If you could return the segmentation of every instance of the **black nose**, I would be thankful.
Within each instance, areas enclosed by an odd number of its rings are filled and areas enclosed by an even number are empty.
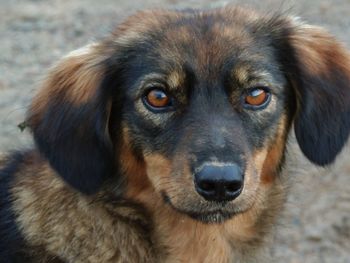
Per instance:
[[[199,171],[195,175],[195,181],[196,191],[208,201],[230,201],[238,197],[242,190],[243,186],[243,173],[239,166],[234,164],[232,165],[219,166],[211,165],[206,165]]]

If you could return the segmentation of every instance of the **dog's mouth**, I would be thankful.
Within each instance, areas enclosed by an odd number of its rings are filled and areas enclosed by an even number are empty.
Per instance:
[[[224,222],[227,220],[232,218],[236,213],[232,213],[222,210],[216,210],[218,211],[206,212],[201,213],[195,212],[192,213],[186,212],[187,216],[188,215],[192,218],[196,220],[200,221],[204,223],[211,224],[219,224]]]
[[[164,191],[162,192],[162,196],[165,203],[169,205],[173,209],[180,213],[184,214],[190,217],[195,220],[208,224],[219,224],[224,222],[232,218],[237,215],[246,211],[247,210],[241,210],[236,208],[228,202],[211,202],[206,205],[207,206],[199,207],[197,205],[196,209],[184,209],[177,206],[173,204],[171,200]]]

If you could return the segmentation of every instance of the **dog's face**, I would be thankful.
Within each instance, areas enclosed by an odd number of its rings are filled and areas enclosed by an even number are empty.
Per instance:
[[[99,185],[113,174],[122,173],[129,185],[135,183],[125,161],[125,147],[130,149],[133,160],[145,169],[145,175],[156,193],[174,209],[204,222],[219,222],[250,209],[258,199],[264,198],[262,188],[273,183],[283,162],[285,144],[289,129],[294,119],[297,137],[302,150],[311,161],[323,165],[331,162],[342,147],[349,133],[350,91],[348,87],[349,75],[349,62],[341,63],[347,55],[344,50],[327,35],[315,29],[303,27],[290,19],[279,17],[263,17],[245,10],[228,8],[205,13],[192,11],[180,12],[159,11],[142,13],[133,17],[120,26],[110,39],[66,58],[52,74],[48,81],[47,88],[39,94],[31,109],[29,119],[39,149],[47,156],[52,165],[66,181],[78,189],[88,193],[96,191]]]
[[[278,59],[270,46],[269,39],[260,34],[253,34],[248,24],[238,24],[236,20],[226,19],[221,16],[184,14],[182,18],[174,18],[160,26],[152,28],[152,32],[141,33],[140,40],[133,44],[133,56],[124,65],[126,70],[122,88],[124,96],[123,120],[124,132],[128,133],[129,142],[145,162],[148,176],[157,192],[175,209],[205,221],[221,220],[250,208],[259,196],[259,183],[272,174],[263,174],[263,166],[270,151],[279,151],[275,166],[279,163],[283,152],[285,136],[291,118],[289,110],[293,105],[294,100],[286,78],[278,65]]]

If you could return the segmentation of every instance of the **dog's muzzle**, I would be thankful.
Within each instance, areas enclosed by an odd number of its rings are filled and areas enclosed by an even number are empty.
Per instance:
[[[244,183],[244,175],[241,169],[238,165],[234,164],[228,165],[206,165],[202,167],[199,171],[195,173],[195,183],[196,191],[204,198],[209,201],[216,201],[218,202],[231,201],[238,197],[242,191]]]

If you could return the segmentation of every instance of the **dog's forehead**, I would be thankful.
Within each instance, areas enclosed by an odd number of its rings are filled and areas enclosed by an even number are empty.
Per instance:
[[[169,87],[186,91],[186,87],[228,87],[236,90],[254,85],[282,86],[285,81],[279,68],[279,52],[273,43],[273,39],[276,39],[275,31],[284,26],[285,18],[275,19],[273,15],[260,15],[248,10],[240,8],[227,8],[207,11],[144,11],[131,17],[118,27],[112,36],[111,45],[106,45],[112,52],[116,67],[122,67],[124,85],[131,91],[140,90],[147,77],[149,82],[165,82]],[[148,79],[156,74],[161,77]]]
[[[229,58],[243,61],[248,60],[257,61],[266,59],[267,50],[264,49],[263,39],[257,39],[259,36],[254,32],[256,27],[259,23],[259,16],[251,11],[239,8],[228,8],[205,12],[201,11],[166,11],[160,10],[143,12],[135,15],[130,18],[118,28],[116,42],[125,46],[131,46],[133,42],[143,47],[148,46],[147,51],[158,56],[164,61],[171,61],[176,64],[182,65],[188,62],[199,69],[206,65],[221,67],[228,63]]]

